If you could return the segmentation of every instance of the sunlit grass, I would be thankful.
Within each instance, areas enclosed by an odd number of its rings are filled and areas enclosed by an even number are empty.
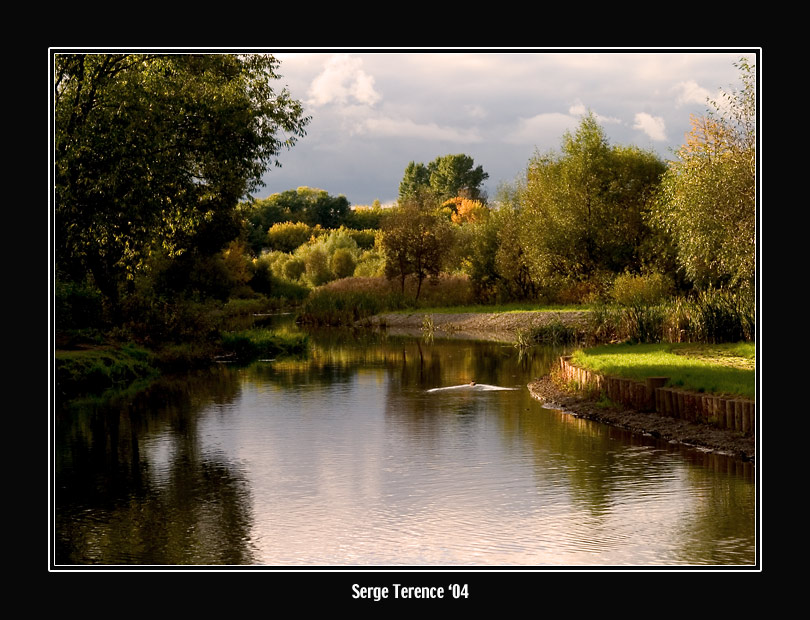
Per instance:
[[[671,378],[668,385],[706,393],[737,395],[753,399],[755,394],[755,343],[742,343],[715,345],[684,343],[680,344],[629,344],[607,345],[577,351],[573,354],[572,363],[605,374],[639,380],[654,376],[665,376]]]

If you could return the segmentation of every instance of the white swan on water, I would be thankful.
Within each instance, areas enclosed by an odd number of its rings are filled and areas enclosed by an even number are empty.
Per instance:
[[[520,389],[518,388],[512,388],[486,384],[479,384],[472,380],[470,383],[460,385],[428,389],[427,392],[431,393],[443,391],[467,390],[482,391],[512,391]]]

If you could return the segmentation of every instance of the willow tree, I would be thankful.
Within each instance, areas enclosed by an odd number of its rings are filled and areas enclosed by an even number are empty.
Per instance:
[[[53,57],[54,85],[55,242],[57,269],[61,277],[78,280],[89,276],[114,307],[118,303],[121,286],[142,268],[151,252],[157,250],[174,257],[192,251],[212,253],[220,251],[239,232],[235,210],[240,199],[262,185],[262,175],[284,149],[292,147],[304,133],[309,119],[303,116],[302,107],[285,89],[277,92],[272,88],[279,62],[265,54],[90,54],[58,53]]]
[[[664,176],[657,210],[652,219],[672,236],[677,250],[677,259],[686,276],[700,289],[727,286],[749,288],[753,285],[755,274],[756,218],[756,67],[743,59],[736,66],[740,69],[741,89],[724,92],[721,101],[710,101],[709,113],[703,117],[693,116],[691,131]]]

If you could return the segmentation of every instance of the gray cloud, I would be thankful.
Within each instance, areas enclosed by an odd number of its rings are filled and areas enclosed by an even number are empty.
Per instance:
[[[314,53],[280,54],[282,81],[313,117],[308,133],[292,150],[281,154],[282,168],[269,171],[262,195],[306,185],[345,195],[352,204],[370,204],[375,198],[385,202],[395,200],[404,170],[409,161],[427,161],[449,153],[467,153],[490,174],[488,189],[492,196],[498,185],[521,175],[534,151],[558,150],[563,132],[575,129],[583,113],[593,111],[611,142],[655,150],[661,157],[672,157],[690,126],[690,114],[706,113],[706,96],[738,81],[734,63],[741,54],[724,52],[594,52],[430,53]]]

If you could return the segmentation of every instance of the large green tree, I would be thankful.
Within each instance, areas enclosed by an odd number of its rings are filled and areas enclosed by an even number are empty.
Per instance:
[[[756,68],[744,58],[738,64],[742,87],[725,93],[719,102],[710,102],[710,113],[703,117],[693,117],[691,132],[664,176],[658,209],[652,219],[671,235],[677,250],[677,260],[685,275],[699,288],[730,286],[751,288],[755,275],[756,219]]]
[[[53,58],[54,86],[54,120],[55,238],[57,270],[60,277],[77,280],[90,276],[108,300],[117,305],[121,285],[142,268],[153,249],[174,257],[193,250],[209,254],[220,250],[239,231],[235,211],[239,200],[262,184],[262,175],[284,148],[291,148],[304,133],[308,121],[299,102],[292,99],[287,90],[273,90],[280,62],[266,54],[90,54],[58,53]]]
[[[473,158],[463,154],[439,156],[426,165],[421,163],[411,162],[407,165],[399,190],[400,200],[408,200],[417,199],[426,192],[432,193],[436,199],[442,202],[448,199],[460,196],[476,200],[484,199],[482,185],[489,175],[483,169],[481,165],[475,166]]]
[[[528,252],[527,260],[534,279],[542,286],[554,286],[587,280],[601,273],[619,273],[626,269],[639,270],[644,260],[641,251],[651,230],[645,220],[666,165],[653,153],[633,147],[611,146],[594,116],[588,113],[574,133],[568,132],[563,136],[561,152],[537,156],[530,161],[524,186],[520,190],[522,245]]]

